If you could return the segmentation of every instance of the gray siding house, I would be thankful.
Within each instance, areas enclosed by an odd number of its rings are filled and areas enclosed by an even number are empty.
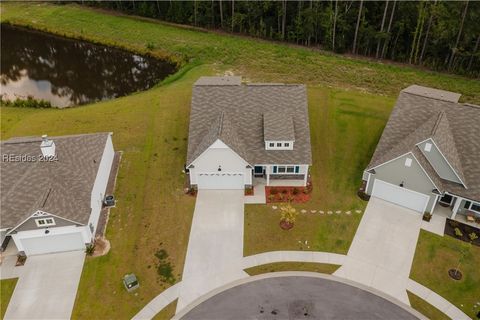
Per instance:
[[[455,219],[458,214],[465,215],[480,216],[480,106],[458,103],[461,94],[414,85],[402,90],[370,162],[363,174],[366,194],[380,198],[422,213],[427,212],[434,214],[439,204],[450,209],[449,217]]]
[[[95,234],[114,157],[114,151],[110,132],[90,134],[53,137],[33,137],[15,138],[1,142],[1,206],[0,227],[2,248],[5,248],[9,241],[13,241],[18,251],[31,255],[85,249],[85,245],[91,243]]]

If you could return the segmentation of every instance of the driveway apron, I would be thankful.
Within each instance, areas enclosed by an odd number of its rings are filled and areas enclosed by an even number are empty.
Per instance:
[[[344,265],[337,270],[334,275],[358,282],[386,293],[409,305],[406,289],[413,260],[422,220],[422,214],[376,198],[372,197],[369,202],[346,258]]]
[[[179,290],[179,297],[177,305],[177,312],[202,295],[216,288],[231,282],[249,276],[239,268],[241,264],[243,256],[244,199],[244,190],[200,190],[197,196],[182,280]]]

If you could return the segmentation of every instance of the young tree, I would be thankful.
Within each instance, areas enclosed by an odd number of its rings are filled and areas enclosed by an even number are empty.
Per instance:
[[[335,51],[335,41],[336,27],[338,11],[338,0],[335,0],[335,10],[333,22],[332,40],[332,51],[336,52]]]
[[[359,8],[356,25],[354,38],[352,54],[356,54],[356,50],[358,31],[360,24],[361,16],[363,5],[363,0],[360,0]]]
[[[437,0],[435,0],[434,3],[433,7],[431,7],[429,19],[425,36],[423,44],[421,53],[419,59],[419,64],[422,64],[425,52],[429,37],[431,27],[434,15],[435,15],[435,7],[437,3]]]
[[[285,37],[285,32],[286,18],[287,4],[287,0],[283,0],[282,3],[283,12],[282,15],[282,38],[284,41]]]
[[[222,0],[219,0],[219,4],[220,16],[220,21],[221,29],[223,29],[223,11]]]
[[[470,57],[470,58],[467,69],[469,71],[471,70],[472,64],[475,56],[478,50],[480,42],[480,33],[479,36],[477,38],[475,46]]]

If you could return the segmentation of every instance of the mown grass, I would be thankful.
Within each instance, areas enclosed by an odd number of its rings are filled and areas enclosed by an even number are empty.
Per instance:
[[[311,201],[298,209],[343,210],[363,209],[366,205],[354,196],[363,170],[370,158],[399,90],[408,85],[415,83],[461,92],[469,102],[480,102],[480,82],[471,79],[320,53],[316,51],[241,37],[202,32],[115,15],[69,4],[7,2],[0,4],[2,22],[8,22],[64,35],[122,47],[139,52],[148,52],[157,57],[168,57],[183,64],[181,71],[150,90],[114,100],[76,108],[44,110],[1,108],[1,139],[17,136],[49,134],[56,135],[105,131],[112,131],[115,148],[124,151],[116,189],[117,208],[112,209],[106,237],[111,241],[112,249],[106,256],[86,260],[72,318],[103,319],[129,319],[155,296],[169,285],[160,281],[155,269],[155,251],[165,248],[171,260],[177,282],[181,277],[195,199],[183,194],[183,167],[186,153],[191,86],[198,77],[228,70],[254,81],[299,82],[308,84],[309,105],[313,160],[312,172],[314,187]],[[307,214],[299,216],[295,228],[285,233],[278,226],[279,215],[266,206],[246,206],[245,253],[250,254],[268,250],[309,249],[299,246],[298,240],[308,240],[312,250],[346,253],[361,216],[355,213],[326,216]],[[121,282],[123,275],[133,271],[141,280],[138,295],[126,293]],[[154,47],[151,51],[145,47],[150,42]],[[438,256],[443,254],[444,248],[438,248]]]
[[[75,108],[38,110],[34,109],[1,108],[2,138],[47,134],[51,136],[67,134],[109,131],[113,132],[113,142],[116,149],[124,151],[118,177],[116,191],[117,207],[112,209],[106,235],[111,243],[111,250],[105,257],[87,258],[82,275],[72,318],[99,319],[123,319],[130,318],[155,296],[170,285],[159,280],[155,265],[156,259],[154,255],[158,249],[165,249],[174,268],[173,273],[178,282],[181,277],[195,199],[183,193],[184,175],[182,171],[186,154],[191,86],[198,77],[212,72],[209,67],[197,67],[189,71],[176,81],[144,92],[113,100]],[[140,289],[134,294],[127,293],[122,284],[123,274],[134,272],[140,280]]]
[[[323,273],[330,274],[334,273],[339,267],[338,265],[317,263],[295,262],[280,262],[278,263],[272,263],[261,265],[246,269],[244,271],[251,276],[267,273],[273,272],[292,271],[303,271]]]
[[[407,292],[407,293],[410,303],[412,307],[413,308],[422,314],[429,319],[436,320],[448,320],[451,319],[439,310],[431,305],[427,302],[414,294],[408,291]]]
[[[16,285],[18,278],[13,278],[15,279],[8,279],[0,280],[0,319],[3,319],[8,305]]]
[[[456,268],[459,263],[462,251],[466,243],[448,236],[441,237],[437,235],[422,230],[419,237],[413,263],[410,277],[414,280],[434,291],[455,305],[472,318],[475,319],[476,315],[480,310],[480,272],[478,268],[480,264],[480,248],[475,246],[471,246],[467,253],[463,262],[459,268],[463,274],[463,278],[459,281],[451,279],[448,274],[449,269]]]
[[[297,82],[344,88],[352,88],[384,95],[396,96],[399,90],[413,83],[461,92],[470,102],[480,102],[480,81],[465,78],[458,76],[431,72],[411,67],[350,58],[301,47],[292,46],[239,36],[230,36],[218,33],[196,31],[191,28],[179,28],[167,24],[113,14],[73,5],[58,5],[46,3],[31,3],[10,2],[1,4],[1,21],[27,26],[71,37],[80,38],[139,51],[162,57],[168,56],[177,61],[185,63],[193,59],[232,69],[243,75],[255,80]],[[153,49],[148,50],[147,45],[153,45]]]
[[[313,163],[310,169],[312,175],[313,189],[311,200],[305,204],[294,205],[300,212],[303,208],[309,213],[302,213],[298,216],[294,228],[288,231],[282,230],[278,225],[280,217],[278,210],[272,210],[270,206],[254,205],[245,205],[245,238],[244,255],[250,255],[266,251],[281,250],[314,250],[341,253],[346,254],[361,218],[361,214],[356,214],[355,210],[364,211],[366,204],[355,195],[360,184],[362,172],[368,163],[394,103],[394,99],[362,93],[327,89],[320,87],[308,87],[310,125]],[[327,215],[326,211],[343,211],[339,214]],[[299,242],[309,242],[309,247]],[[310,213],[310,210],[317,210],[315,214]],[[318,211],[325,211],[322,216]],[[344,213],[350,211],[350,216]]]

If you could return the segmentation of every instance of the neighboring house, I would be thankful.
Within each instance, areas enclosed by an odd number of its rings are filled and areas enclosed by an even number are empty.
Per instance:
[[[480,215],[480,106],[458,103],[461,94],[413,85],[401,91],[395,106],[378,144],[370,163],[364,172],[363,179],[366,184],[366,193],[417,211],[434,213],[439,202],[451,209],[450,217],[454,219],[457,214],[473,214]]]
[[[195,84],[193,88],[189,133],[188,150],[186,167],[189,172],[190,185],[199,189],[241,189],[252,185],[254,177],[264,179],[265,185],[306,186],[309,166],[311,163],[311,151],[306,89],[305,85],[271,84],[242,84],[240,77],[202,77]]]
[[[9,240],[13,240],[18,250],[28,255],[85,249],[85,245],[93,241],[114,157],[111,133],[97,133],[49,138],[45,135],[41,138],[15,138],[1,142],[1,219],[0,226],[2,246],[5,247]]]

